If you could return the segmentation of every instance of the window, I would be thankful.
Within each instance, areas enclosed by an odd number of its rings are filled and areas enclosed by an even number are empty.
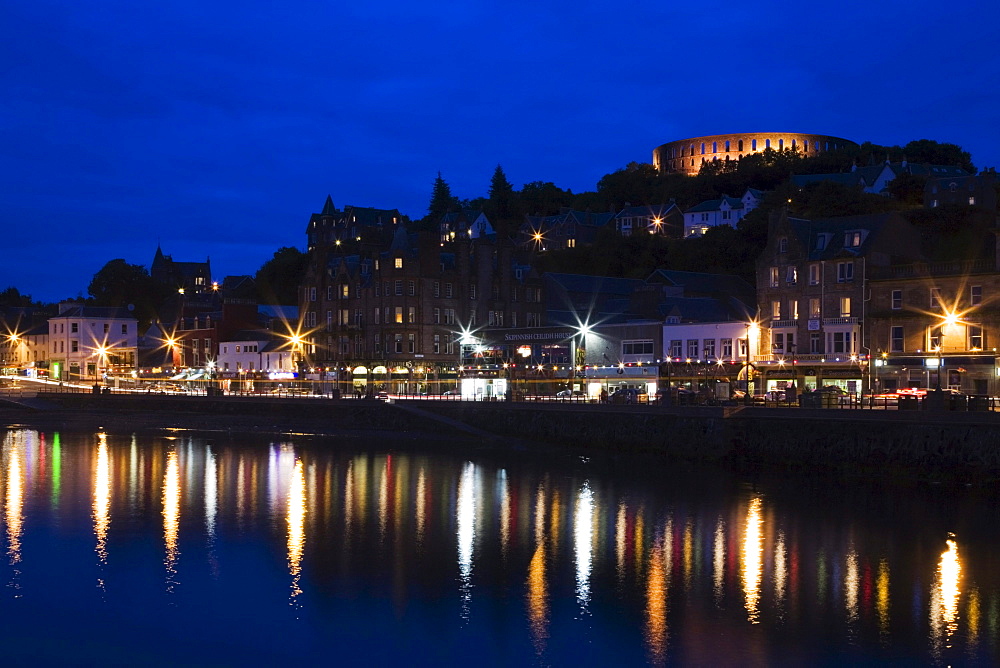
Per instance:
[[[891,290],[891,308],[894,310],[900,310],[902,307],[902,290]]]
[[[315,287],[311,287],[313,288],[310,288],[310,301],[314,302],[317,301],[317,290]]]
[[[769,276],[770,274],[770,287],[778,287],[779,283],[779,267],[770,267]]]
[[[848,353],[852,352],[851,345],[851,334],[848,332],[834,332],[832,335],[832,353]]]
[[[778,300],[773,300],[771,303],[771,315],[772,319],[776,320],[780,320],[781,316],[781,302]]]
[[[820,264],[809,264],[809,285],[818,285],[820,282]]]
[[[415,333],[409,333],[408,336],[407,341],[408,353],[415,353]]]
[[[434,334],[433,337],[433,354],[440,354],[440,334]]]
[[[698,356],[698,347],[699,343],[697,339],[687,340],[687,357],[691,359],[696,359]]]
[[[798,300],[792,300],[789,302],[790,308],[790,318],[794,320],[799,320],[799,311],[798,307],[799,305]]]
[[[110,328],[110,324],[108,323],[104,323],[103,326],[103,333],[105,333],[105,334],[109,333]]]
[[[374,324],[380,324],[381,322],[381,310],[378,306],[374,310]]]
[[[408,281],[408,295],[411,296],[415,296],[415,282],[411,280],[412,281]]]
[[[339,309],[339,324],[342,326],[348,326],[350,323],[350,314],[349,309]]]
[[[654,351],[654,345],[652,340],[636,340],[632,341],[622,341],[622,355],[652,355]]]
[[[968,327],[969,341],[969,348],[972,350],[982,350],[984,346],[983,328],[980,326],[975,326],[971,325]]]
[[[820,333],[816,332],[810,332],[810,346],[809,350],[810,354],[818,354],[823,353],[822,337]]]
[[[757,150],[757,141],[758,140],[755,139],[751,140],[751,148],[752,152]]]
[[[380,353],[382,349],[381,346],[381,339],[379,334],[376,334],[374,338],[373,349],[374,353]]]
[[[850,248],[855,248],[861,245],[861,231],[849,231],[845,233],[844,246]]]
[[[793,285],[797,283],[797,267],[793,266],[788,266],[786,269],[786,282]]]
[[[455,310],[453,309],[445,309],[444,313],[445,319],[444,324],[448,325],[452,325],[456,323]]]
[[[904,352],[904,334],[902,326],[892,326],[890,329],[890,352]]]
[[[714,358],[716,353],[715,352],[715,339],[704,339],[703,342],[703,353],[706,358]]]
[[[837,282],[848,282],[853,281],[854,275],[854,262],[837,262]]]
[[[525,324],[529,327],[536,327],[540,326],[540,314],[536,312],[527,312],[526,317],[527,323]]]
[[[394,261],[394,268],[397,269],[402,269],[403,267],[403,258],[395,258]]]
[[[819,234],[816,239],[815,250],[823,250],[826,248],[827,238],[825,234]]]
[[[821,316],[821,303],[819,298],[810,298],[809,303],[809,310],[811,318],[817,318]]]
[[[394,350],[397,354],[402,352],[402,333],[398,333],[394,335]]]
[[[402,296],[403,292],[403,284],[402,280],[396,280],[394,283],[394,294],[397,296]]]
[[[332,295],[333,287],[334,286],[327,286],[327,291],[326,298],[328,301],[333,299]]]
[[[970,196],[968,199],[968,204],[971,205],[975,205],[976,201],[975,197],[974,196]]]
[[[445,297],[448,298],[453,298],[453,284],[451,283],[446,283],[445,286]]]
[[[795,353],[794,336],[796,336],[792,333],[787,333],[786,338],[786,352],[791,353]]]
[[[331,310],[326,310],[326,328],[328,331],[332,329],[333,325],[333,318]]]
[[[441,312],[441,308],[433,308],[433,324],[440,324]]]
[[[772,352],[784,352],[784,337],[783,333],[773,333]]]
[[[71,324],[71,333],[78,333],[79,329],[79,324],[75,322]]]
[[[567,239],[566,243],[566,247],[569,248],[575,248],[575,239],[569,238],[571,239]]]
[[[982,304],[982,286],[975,285],[970,287],[970,304],[974,306]]]
[[[407,310],[407,323],[412,324],[416,323],[415,311],[415,307],[410,306]]]
[[[928,350],[932,351],[936,350],[940,347],[941,343],[941,327],[933,328],[929,331]]]
[[[71,352],[79,352],[79,342],[75,340],[71,340]]]
[[[940,288],[930,288],[930,309],[938,309],[941,307]]]
[[[845,318],[851,316],[851,297],[840,297],[840,317]]]
[[[449,333],[450,334],[445,334],[445,354],[454,354],[454,344],[453,335]]]
[[[340,298],[349,298],[349,285],[346,283],[340,285]]]
[[[727,358],[731,359],[733,355],[733,340],[730,338],[722,338],[721,341],[721,354],[722,358]]]
[[[440,297],[440,282],[438,281],[434,281],[433,284],[433,295],[436,299]]]
[[[363,313],[361,309],[355,309],[354,318],[354,324],[359,327],[363,325]]]
[[[682,357],[682,348],[683,342],[680,340],[671,340],[671,357]]]
[[[788,240],[785,236],[779,239],[778,248],[778,253],[788,253]]]
[[[477,298],[476,295],[476,283],[475,285],[474,283],[469,285],[469,298],[473,300]]]

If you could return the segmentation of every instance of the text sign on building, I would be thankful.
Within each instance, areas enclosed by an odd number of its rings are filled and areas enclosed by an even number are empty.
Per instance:
[[[807,326],[808,331],[820,331],[820,321],[817,319],[809,319]]]

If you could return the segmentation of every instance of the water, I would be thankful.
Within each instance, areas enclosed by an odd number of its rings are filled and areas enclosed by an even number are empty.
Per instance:
[[[1000,631],[1000,576],[995,555],[1000,544],[994,499],[983,492],[846,486],[833,483],[746,483],[717,471],[634,468],[578,459],[553,460],[522,454],[452,454],[435,449],[298,437],[286,441],[200,437],[183,433],[153,438],[10,430],[3,437],[0,483],[2,511],[0,570],[0,640],[5,664],[216,665],[336,664],[341,665],[630,665],[658,664],[741,665],[877,663],[932,664],[996,664]]]

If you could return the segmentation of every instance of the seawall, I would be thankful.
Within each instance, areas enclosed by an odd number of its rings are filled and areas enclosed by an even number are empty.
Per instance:
[[[253,399],[233,397],[38,395],[38,408],[6,408],[0,412],[1,421],[62,426],[100,424],[110,430],[180,428],[284,433],[297,432],[324,434],[393,434],[447,440],[473,439],[478,445],[493,435],[493,445],[548,446],[575,451],[656,457],[660,459],[724,464],[746,471],[826,472],[878,476],[893,475],[941,480],[980,481],[1000,480],[1000,415],[989,413],[799,409],[795,408],[712,408],[547,404],[410,401],[389,404],[377,401],[306,399]]]

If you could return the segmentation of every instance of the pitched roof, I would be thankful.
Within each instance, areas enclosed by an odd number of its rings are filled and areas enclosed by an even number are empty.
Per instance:
[[[742,209],[744,205],[741,199],[723,195],[722,198],[704,201],[685,211],[685,213],[703,212],[712,211],[717,211],[721,210],[723,202],[727,202],[731,209]]]

